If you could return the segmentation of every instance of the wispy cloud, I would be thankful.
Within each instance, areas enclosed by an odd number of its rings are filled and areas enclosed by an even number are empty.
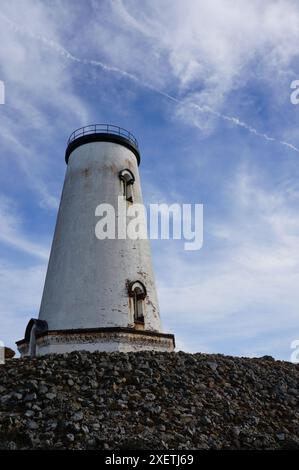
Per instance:
[[[185,330],[182,340],[191,345],[194,333],[200,342],[203,332],[206,341],[227,344],[236,340],[241,334],[244,344],[250,344],[255,337],[262,335],[270,353],[273,345],[269,338],[273,336],[275,342],[280,335],[281,347],[284,340],[284,351],[289,349],[289,336],[293,330],[295,337],[298,324],[298,313],[299,295],[298,291],[299,265],[299,224],[297,214],[297,205],[299,201],[299,192],[291,189],[289,193],[282,189],[265,190],[261,177],[253,171],[242,167],[227,187],[226,203],[231,206],[230,218],[218,216],[214,221],[206,214],[209,221],[206,231],[206,238],[210,241],[214,238],[216,245],[213,256],[205,259],[205,245],[197,261],[190,262],[188,255],[174,251],[162,250],[159,255],[159,264],[166,264],[170,273],[178,273],[173,276],[163,275],[159,276],[161,305],[168,323],[172,328],[176,324],[179,331]],[[287,334],[282,333],[282,322]],[[256,345],[255,355],[261,346]],[[253,345],[250,353],[255,354]]]
[[[50,19],[47,5],[29,0],[26,4],[22,3],[16,8],[9,2],[2,2],[0,18],[0,47],[1,77],[6,83],[6,102],[0,114],[0,130],[2,155],[9,155],[12,164],[23,173],[24,178],[19,182],[19,186],[36,193],[40,206],[47,209],[57,209],[59,194],[55,193],[53,179],[56,163],[52,149],[56,147],[60,137],[57,128],[65,135],[65,140],[73,126],[88,121],[88,106],[72,91],[72,74],[58,56],[50,53],[45,56],[45,49],[29,35],[25,37],[17,32],[8,18],[11,14],[18,19],[24,20],[24,24],[29,23],[31,29],[41,31],[57,38],[57,26],[55,18]],[[0,162],[2,178],[7,159],[2,158]]]
[[[180,99],[167,92],[160,89],[134,74],[121,69],[98,60],[82,59],[74,55],[62,46],[51,39],[44,36],[38,35],[18,25],[12,21],[0,11],[0,17],[12,27],[14,31],[27,36],[42,43],[52,49],[63,57],[71,61],[85,65],[100,67],[103,70],[110,73],[115,73],[125,78],[133,81],[140,86],[144,87],[177,104],[184,108],[191,108],[201,113],[208,114],[242,128],[258,137],[270,142],[275,142],[299,153],[299,149],[293,144],[259,131],[258,129],[236,117],[227,115],[212,108],[206,104],[200,105],[189,99]],[[129,15],[121,1],[117,2],[121,13],[126,19],[129,24],[134,24],[137,29],[145,33],[144,27],[137,27],[138,23],[133,17]],[[197,127],[202,127],[197,124]]]
[[[49,252],[49,248],[30,241],[22,229],[22,219],[17,212],[14,204],[6,198],[1,197],[0,200],[0,242],[4,243],[16,249],[33,256],[44,260],[48,260]]]
[[[175,330],[180,348],[192,350],[259,353],[274,350],[282,356],[290,331],[296,331],[298,296],[298,193],[298,115],[289,102],[289,83],[298,70],[299,14],[298,2],[291,0],[240,1],[204,0],[200,2],[172,0],[146,0],[142,3],[132,0],[107,2],[70,0],[45,2],[2,0],[0,10],[0,78],[6,84],[6,102],[0,112],[1,164],[0,176],[2,191],[7,196],[0,201],[1,249],[5,254],[1,269],[1,335],[18,340],[29,317],[37,314],[48,251],[47,243],[36,237],[36,223],[51,238],[64,170],[63,154],[66,137],[75,128],[104,117],[131,127],[140,135],[146,156],[141,167],[144,186],[153,202],[198,201],[205,206],[205,242],[202,251],[189,256],[174,245],[154,245],[161,307],[165,328]],[[240,160],[248,163],[241,168]]]
[[[25,329],[29,319],[37,317],[39,308],[46,268],[46,264],[31,266],[19,267],[0,259],[0,338],[9,346],[16,350],[15,341],[23,338]]]

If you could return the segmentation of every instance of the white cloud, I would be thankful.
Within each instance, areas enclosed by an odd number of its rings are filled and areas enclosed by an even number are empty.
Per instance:
[[[299,198],[299,191],[289,188],[288,193],[285,188],[265,189],[262,178],[249,169],[242,168],[227,188],[226,201],[230,206],[230,211],[224,215],[218,214],[216,221],[211,219],[210,213],[205,212],[206,238],[217,242],[217,247],[209,251],[209,256],[205,259],[205,245],[195,260],[175,249],[171,253],[166,249],[161,250],[157,262],[160,300],[161,308],[168,325],[176,327],[180,335],[186,330],[182,341],[192,341],[192,336],[198,331],[197,341],[209,344],[227,342],[231,340],[244,340],[244,349],[248,348],[248,338],[251,342],[256,337],[262,336],[266,337],[268,351],[275,348],[275,342],[283,329],[296,332],[298,325],[299,283],[299,225],[297,213]],[[289,336],[280,338],[287,349],[289,346]],[[272,344],[267,335],[275,337]],[[252,344],[252,354],[258,351]]]
[[[188,1],[184,2],[155,0],[143,3],[142,9],[135,0],[128,1],[116,0],[106,8],[92,1],[94,18],[86,32],[91,52],[97,56],[99,49],[104,60],[126,76],[158,93],[171,101],[170,116],[198,127],[202,132],[210,133],[223,121],[242,128],[255,135],[269,142],[275,142],[299,153],[298,148],[293,143],[258,129],[254,124],[240,118],[231,107],[230,95],[253,80],[262,79],[264,84],[272,91],[273,101],[279,100],[282,94],[287,98],[290,77],[294,74],[293,59],[298,58],[299,22],[299,6],[294,0],[280,1],[272,0],[248,2],[244,0],[237,2],[230,0],[205,0],[200,2]]]
[[[2,197],[0,199],[0,241],[16,249],[38,258],[45,260],[48,260],[49,252],[49,247],[45,247],[39,244],[30,241],[22,229],[22,218],[17,212],[14,204],[6,198]]]
[[[36,192],[41,199],[41,207],[57,208],[57,194],[48,188],[48,180],[55,167],[55,162],[48,149],[63,133],[66,137],[72,129],[88,122],[89,118],[88,106],[74,93],[72,71],[66,58],[54,52],[44,43],[35,39],[39,35],[51,38],[52,42],[59,41],[65,30],[65,22],[68,11],[61,2],[57,3],[57,16],[52,12],[49,4],[28,0],[24,2],[12,2],[3,0],[0,7],[0,48],[1,78],[6,84],[6,102],[0,117],[0,131],[2,147],[9,153],[10,158],[14,158],[13,162],[23,173],[25,178],[19,183]],[[42,144],[45,151],[37,156]],[[5,167],[6,162],[3,158],[0,165]],[[72,17],[72,9],[68,16]]]
[[[46,264],[34,266],[20,267],[5,263],[4,260],[0,260],[0,338],[7,346],[12,347],[16,352],[15,342],[23,338],[26,325],[30,319],[38,317],[38,312],[46,269]]]
[[[142,59],[139,48],[126,47],[127,54],[123,55],[124,45],[119,51],[117,48],[109,49],[112,59],[123,64],[126,59],[132,71],[136,71],[147,80],[151,65],[157,64],[158,59],[164,59],[163,64],[171,78],[176,80],[181,90],[188,91],[197,88],[198,104],[219,107],[228,92],[245,83],[255,73],[274,72],[288,67],[291,60],[298,55],[297,43],[299,38],[299,10],[297,2],[290,0],[277,1],[273,0],[260,1],[206,0],[199,2],[188,0],[186,2],[153,0],[149,2],[143,2],[143,8],[138,8],[138,2],[117,0],[110,5],[119,19],[119,23],[113,18],[109,21],[119,25],[121,39],[127,47],[143,39],[143,46],[148,52]],[[95,36],[93,41],[102,40],[110,26],[108,20],[108,27],[105,31],[105,24],[99,23],[97,31],[101,28],[100,37]],[[250,70],[251,65],[255,65],[254,71]],[[167,82],[165,71],[163,78]],[[256,60],[259,64],[256,71]]]
[[[73,37],[72,49],[82,50],[82,44],[87,43],[89,51],[97,56],[100,49],[103,60],[85,57],[85,50],[82,56],[72,53],[59,42],[65,28],[63,23],[46,21],[45,31],[40,28],[41,21],[48,20],[49,11],[39,6],[34,13],[38,24],[31,20],[30,26],[22,25],[2,12],[0,16],[5,24],[16,34],[36,42],[41,48],[46,47],[64,59],[77,65],[100,67],[103,71],[119,75],[151,90],[170,100],[176,109],[175,117],[198,127],[203,132],[211,132],[220,119],[239,127],[269,142],[275,142],[299,153],[298,148],[292,143],[270,135],[228,112],[223,111],[229,93],[243,86],[253,77],[263,76],[272,85],[274,72],[277,84],[281,85],[280,74],[286,79],[292,59],[298,56],[297,50],[299,15],[299,8],[293,0],[288,0],[288,9],[285,1],[268,0],[262,3],[256,1],[249,3],[242,0],[237,3],[232,0],[218,0],[186,3],[165,1],[162,9],[160,1],[144,2],[141,10],[134,1],[115,0],[107,7],[92,1],[93,11],[92,19],[83,24],[79,41]],[[68,73],[61,82],[61,69],[55,69],[56,63],[53,70],[59,73],[59,77],[49,70],[57,93],[63,83],[62,98],[66,99],[65,84],[68,80]],[[56,6],[63,19],[69,10],[57,2]],[[73,97],[67,103],[69,108],[77,110],[79,102]],[[38,75],[39,87],[46,79]],[[72,24],[73,14],[67,23]],[[61,101],[58,94],[56,102]]]
[[[90,2],[91,10],[79,2],[38,2],[31,0],[17,2],[2,0],[0,8],[0,48],[1,76],[6,86],[6,106],[1,108],[0,127],[3,156],[7,151],[26,179],[17,183],[36,192],[38,202],[44,207],[57,209],[58,197],[48,185],[49,176],[56,171],[51,155],[38,155],[38,143],[43,142],[44,149],[57,141],[57,137],[90,120],[90,107],[82,97],[76,96],[74,84],[76,78],[83,85],[89,70],[94,69],[94,77],[100,87],[103,72],[111,73],[111,79],[121,76],[134,86],[144,86],[168,100],[170,106],[161,106],[171,119],[184,121],[197,127],[203,132],[214,131],[218,123],[229,122],[274,143],[276,136],[260,131],[235,115],[231,95],[254,79],[262,78],[270,88],[274,99],[281,96],[281,86],[287,82],[298,54],[299,30],[299,7],[297,1],[287,0],[244,1],[222,0],[193,1],[155,0],[140,2],[134,1]],[[162,313],[166,312],[167,322],[199,328],[214,324],[209,337],[197,339],[198,349],[209,350],[210,338],[253,336],[262,331],[279,331],[283,311],[285,323],[292,328],[297,322],[299,254],[297,213],[298,192],[292,180],[282,189],[265,189],[262,181],[242,170],[229,190],[231,196],[228,214],[213,220],[208,217],[208,236],[217,243],[217,249],[205,257],[205,247],[197,259],[179,255],[176,249],[164,249],[160,257],[160,290]],[[6,286],[7,298],[2,291],[3,311],[10,312],[10,321],[5,317],[12,333],[19,314],[26,315],[25,308],[35,310],[41,294],[40,277],[44,268],[7,266],[0,273],[8,278]],[[44,261],[47,257],[47,249],[25,234],[21,216],[9,200],[2,200],[0,207],[1,238],[4,243]],[[277,136],[284,148],[297,137],[294,131],[283,129],[284,123],[280,120],[282,137]],[[17,291],[19,304],[14,301],[8,310],[9,296]],[[180,334],[179,342],[189,348],[188,340]],[[169,194],[164,197],[163,190],[158,199],[169,200]]]

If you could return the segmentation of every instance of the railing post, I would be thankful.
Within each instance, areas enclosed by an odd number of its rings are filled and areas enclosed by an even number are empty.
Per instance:
[[[86,134],[97,133],[109,133],[117,135],[122,136],[127,139],[138,148],[138,144],[137,140],[131,132],[119,126],[112,125],[106,124],[90,124],[92,125],[84,126],[73,131],[68,140],[68,145],[79,137]]]

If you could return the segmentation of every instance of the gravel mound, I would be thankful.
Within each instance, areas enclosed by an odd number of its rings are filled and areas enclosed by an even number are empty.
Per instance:
[[[299,449],[299,365],[275,360],[267,356],[255,359],[203,354],[141,352],[137,353],[89,353],[84,351],[61,355],[51,355],[35,359],[10,359],[0,367],[0,449],[128,449],[170,450],[188,449]]]

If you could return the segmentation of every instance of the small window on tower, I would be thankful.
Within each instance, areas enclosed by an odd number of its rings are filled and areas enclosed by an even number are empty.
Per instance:
[[[142,282],[138,281],[135,281],[129,284],[129,294],[131,298],[132,296],[133,301],[134,315],[134,322],[137,323],[144,323],[144,300],[146,296],[146,289]]]
[[[133,174],[130,170],[126,169],[125,169],[121,171],[120,170],[119,176],[122,183],[123,196],[124,196],[127,201],[132,202],[133,202],[133,185],[135,181],[135,178]]]

